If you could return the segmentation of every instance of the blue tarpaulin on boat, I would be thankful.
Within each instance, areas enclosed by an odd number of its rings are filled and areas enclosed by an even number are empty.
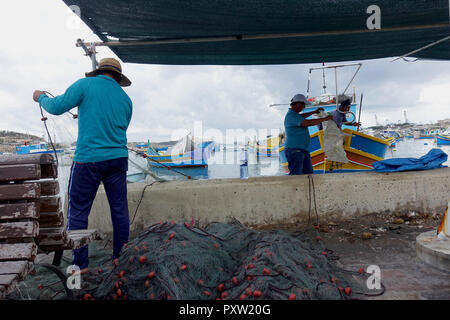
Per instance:
[[[446,153],[439,149],[436,148],[431,150],[425,155],[419,158],[398,158],[388,159],[376,162],[373,163],[374,170],[378,172],[395,172],[404,171],[423,170],[434,169],[444,167],[442,164],[447,161],[448,157]]]

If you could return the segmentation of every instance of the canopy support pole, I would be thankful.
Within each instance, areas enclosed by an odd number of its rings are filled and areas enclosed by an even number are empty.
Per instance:
[[[448,36],[444,38],[434,42],[425,46],[410,52],[405,54],[390,61],[390,62],[394,62],[400,59],[402,59],[409,56],[421,51],[422,51],[428,48],[436,45],[442,42],[446,41],[450,39],[450,36]]]
[[[286,33],[274,34],[244,35],[231,35],[227,36],[205,37],[181,38],[166,39],[144,40],[110,41],[106,42],[98,42],[92,43],[89,45],[114,47],[127,46],[141,46],[156,45],[173,44],[213,42],[230,41],[256,40],[267,39],[278,39],[304,37],[321,36],[344,35],[387,32],[398,31],[411,31],[415,30],[441,28],[449,25],[441,23],[439,24],[422,25],[386,28],[375,30],[360,29],[354,30],[343,30],[319,32]],[[79,40],[76,45],[80,47],[83,42]]]
[[[390,61],[391,62],[398,61],[396,60],[402,59],[416,53],[424,50],[432,46],[436,45],[449,39],[450,39],[450,36],[448,36],[444,38],[434,42],[430,44],[415,50],[405,54]],[[450,0],[449,1],[449,27],[450,25]]]
[[[88,55],[91,60],[92,66],[92,70],[96,70],[98,66],[98,63],[96,57],[97,52],[96,51],[96,43],[91,43],[89,44],[85,43],[80,39],[78,39],[77,42],[77,46],[83,48],[86,54],[85,54],[87,57]]]

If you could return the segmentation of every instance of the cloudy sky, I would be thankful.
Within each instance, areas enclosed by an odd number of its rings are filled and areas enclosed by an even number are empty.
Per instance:
[[[224,66],[176,66],[123,64],[124,73],[133,81],[133,86],[126,89],[134,104],[134,111],[128,134],[129,141],[169,141],[177,132],[192,131],[196,122],[201,121],[204,130],[215,129],[225,134],[227,129],[258,130],[268,130],[281,128],[287,107],[268,108],[270,104],[288,102],[295,93],[305,93],[307,85],[307,73],[310,67],[320,65]],[[91,62],[75,44],[78,37],[87,41],[98,41],[97,37],[71,12],[61,0],[17,0],[3,5],[0,15],[0,27],[2,38],[0,53],[0,69],[3,75],[0,79],[0,130],[13,130],[42,136],[44,132],[38,105],[32,101],[33,89],[46,90],[56,95],[64,92],[66,88],[90,70]],[[450,62],[434,61],[421,61],[413,62],[397,61],[391,64],[390,59],[365,61],[354,82],[358,98],[362,91],[364,98],[361,121],[365,127],[375,125],[375,114],[380,123],[404,121],[403,111],[407,110],[408,120],[418,123],[429,123],[441,119],[450,118],[450,92]],[[77,124],[68,114],[58,117],[50,117],[49,126],[58,141],[76,140]],[[322,79],[321,72],[313,74],[313,94],[321,94]],[[99,58],[115,56],[108,48],[98,48]],[[347,82],[354,73],[350,69],[340,73],[340,81]],[[332,73],[327,76],[330,91],[334,91]]]

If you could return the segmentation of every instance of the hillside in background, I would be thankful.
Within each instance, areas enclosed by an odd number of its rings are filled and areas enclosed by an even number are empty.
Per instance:
[[[13,140],[16,139],[21,139],[34,141],[37,140],[42,140],[42,138],[37,136],[12,131],[2,130],[0,132],[0,138],[4,138]]]
[[[40,137],[33,135],[22,133],[11,131],[4,130],[0,130],[0,152],[10,152],[14,154],[16,145],[23,143],[25,140],[33,143],[37,143],[42,141],[42,137]]]

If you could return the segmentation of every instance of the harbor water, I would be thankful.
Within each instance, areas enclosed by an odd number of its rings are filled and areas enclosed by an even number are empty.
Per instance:
[[[237,178],[241,178],[241,150],[230,147],[226,149],[221,148],[219,152],[213,152],[209,161],[208,167],[204,168],[177,168],[173,169],[149,167],[146,160],[132,152],[129,155],[130,160],[129,164],[128,179],[128,183],[139,182],[152,182],[154,180],[146,171],[156,175],[165,180],[187,180],[189,175],[193,179],[216,179]],[[434,148],[439,148],[446,153],[450,154],[450,145],[437,145],[434,139],[405,139],[398,141],[395,148],[389,148],[386,153],[385,159],[396,158],[418,158],[424,155]],[[279,156],[266,157],[264,156],[258,156],[254,150],[250,149],[247,154],[248,160],[248,177],[269,176],[282,176],[288,174],[287,168],[280,165]],[[71,159],[63,155],[60,156],[59,177],[62,198],[64,199],[68,184],[70,173]],[[450,165],[450,158],[444,165]]]

